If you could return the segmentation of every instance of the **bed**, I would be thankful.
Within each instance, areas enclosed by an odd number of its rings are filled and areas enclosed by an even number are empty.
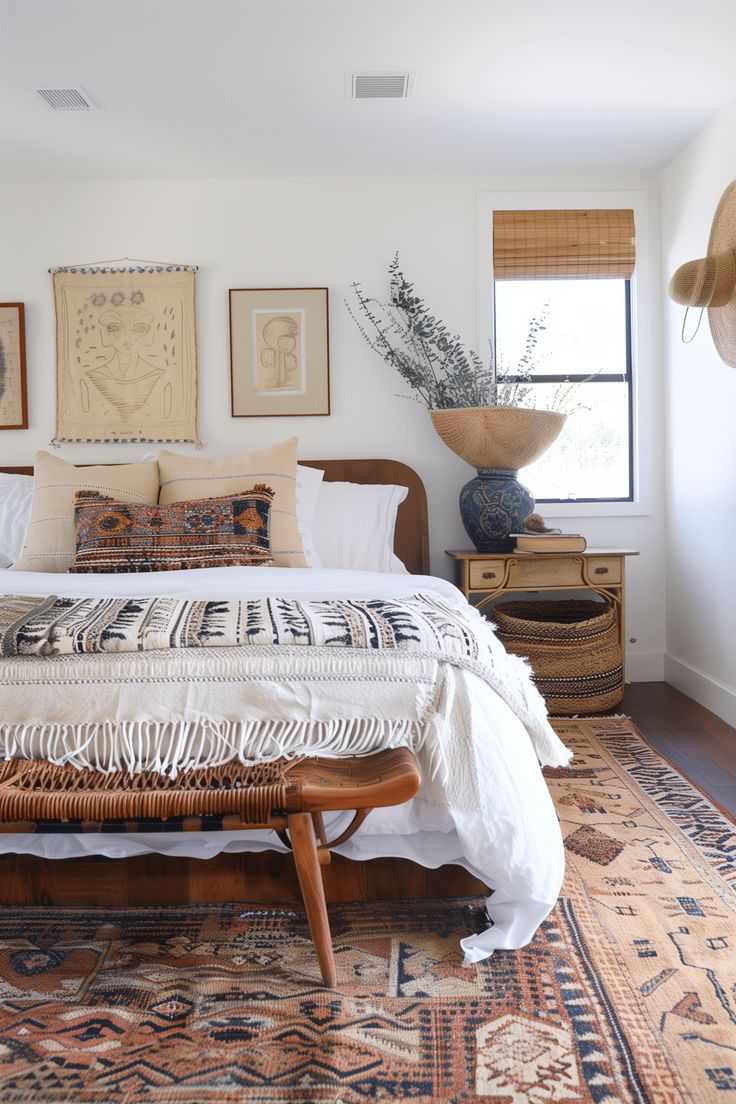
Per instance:
[[[428,557],[426,499],[419,477],[405,466],[389,461],[308,461],[325,472],[326,480],[365,484],[400,484],[409,491],[397,514],[395,549],[409,574],[311,568],[227,567],[132,576],[48,575],[43,572],[0,572],[0,595],[105,596],[254,601],[265,597],[297,603],[396,601],[415,603],[471,625],[489,659],[481,665],[474,661],[445,662],[418,652],[404,656],[400,678],[386,655],[357,654],[354,648],[331,658],[331,676],[308,685],[302,668],[272,673],[265,695],[263,681],[249,683],[239,707],[260,724],[274,711],[273,686],[290,687],[288,708],[327,726],[337,719],[348,734],[343,743],[316,746],[324,755],[368,751],[377,744],[355,744],[365,732],[347,683],[369,690],[384,743],[414,745],[425,778],[422,792],[406,805],[372,812],[358,834],[337,849],[345,861],[327,870],[326,889],[328,900],[387,896],[409,897],[477,890],[479,884],[491,887],[488,930],[465,940],[465,956],[476,961],[497,949],[524,946],[555,903],[563,872],[563,851],[557,820],[539,764],[564,765],[569,756],[545,721],[531,683],[452,584],[426,574]],[[174,899],[216,899],[281,900],[295,893],[282,841],[259,832],[67,832],[0,833],[0,863],[4,869],[3,903],[57,901],[167,903]],[[24,710],[33,715],[38,687],[55,677],[69,657],[47,659],[22,671],[12,659],[0,662],[0,699],[3,720]],[[185,682],[189,651],[169,655],[81,657],[82,682],[122,663],[148,665],[164,694],[173,693],[172,662]],[[56,691],[46,720],[50,726],[70,708]],[[208,685],[195,710],[220,708],[216,691]],[[105,693],[87,695],[96,723]],[[448,876],[447,863],[466,873]],[[163,701],[160,708],[187,708]],[[301,654],[289,663],[306,663]],[[10,747],[5,730],[4,756]],[[29,743],[26,754],[39,754]]]

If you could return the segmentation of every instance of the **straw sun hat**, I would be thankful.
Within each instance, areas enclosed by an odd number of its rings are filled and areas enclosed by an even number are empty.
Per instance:
[[[722,360],[730,366],[736,367],[736,245],[736,180],[724,191],[713,218],[706,258],[686,262],[674,274],[669,285],[669,295],[674,301],[687,307],[706,308],[713,341]]]

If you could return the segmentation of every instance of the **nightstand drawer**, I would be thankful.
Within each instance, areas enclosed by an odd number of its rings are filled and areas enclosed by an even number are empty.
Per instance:
[[[478,559],[469,561],[469,587],[473,590],[491,590],[501,585],[505,575],[505,562],[501,559],[494,559],[482,560]]]
[[[569,556],[560,558],[539,553],[520,558],[511,564],[507,584],[508,589],[517,586],[528,588],[539,587],[551,587],[584,586],[583,578],[584,564],[581,557]]]
[[[605,586],[609,584],[621,584],[623,576],[623,561],[621,557],[589,557],[587,563],[587,573],[591,582]]]
[[[506,586],[511,589],[516,586],[528,587],[585,586],[584,578],[585,560],[580,556],[573,555],[562,558],[537,553],[533,558],[529,557],[521,558],[511,565]],[[592,583],[603,586],[621,583],[621,560],[617,557],[596,557],[587,559],[587,569],[588,577]]]

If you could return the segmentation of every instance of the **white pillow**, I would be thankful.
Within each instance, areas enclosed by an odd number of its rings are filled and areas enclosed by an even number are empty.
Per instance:
[[[313,534],[313,524],[315,512],[325,473],[322,469],[313,468],[297,464],[296,489],[296,501],[297,523],[308,568],[318,568],[322,565],[314,543]]]
[[[33,492],[33,477],[29,475],[0,473],[0,558],[0,565],[6,567],[20,557],[26,530],[30,518]]]
[[[400,486],[325,481],[321,487],[314,516],[312,530],[315,546],[323,567],[394,573],[407,573],[406,568],[393,551],[395,528],[398,508],[407,496],[408,488]]]

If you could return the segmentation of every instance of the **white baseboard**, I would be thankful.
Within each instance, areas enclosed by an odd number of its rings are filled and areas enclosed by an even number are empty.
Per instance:
[[[702,671],[671,655],[664,655],[664,677],[666,681],[732,725],[736,727],[736,691],[714,679]]]
[[[664,681],[664,655],[660,653],[626,653],[626,677],[627,681],[635,682]]]

